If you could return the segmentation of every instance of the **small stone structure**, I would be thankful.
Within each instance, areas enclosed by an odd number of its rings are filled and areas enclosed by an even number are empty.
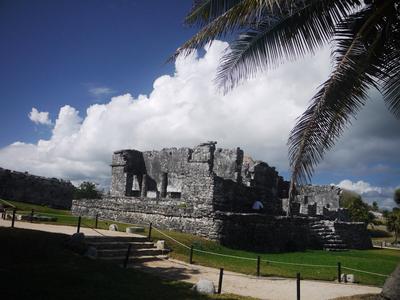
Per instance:
[[[112,160],[112,178],[110,195],[101,199],[73,200],[72,212],[76,215],[94,216],[98,214],[103,218],[133,223],[146,224],[152,222],[155,227],[192,233],[209,239],[219,241],[223,244],[231,247],[261,251],[273,251],[300,250],[309,247],[323,247],[316,242],[310,230],[310,222],[318,218],[312,218],[308,215],[300,215],[287,218],[282,207],[282,198],[287,198],[289,184],[279,175],[275,168],[262,161],[256,161],[245,155],[241,149],[224,149],[216,148],[216,142],[207,142],[193,148],[170,148],[154,151],[123,150],[114,152]],[[262,211],[252,210],[252,204],[256,201],[261,201],[264,207]],[[351,231],[351,224],[347,227]]]
[[[320,186],[310,185],[300,186],[294,203],[292,203],[292,211],[296,214],[304,216],[309,216],[313,217],[318,216],[327,220],[339,220],[344,222],[348,222],[350,221],[348,213],[346,209],[340,207],[340,200],[342,192],[342,189],[333,185],[324,185]],[[284,211],[287,211],[287,198],[283,202],[283,207]]]
[[[74,187],[69,181],[60,180],[56,178],[47,178],[30,174],[26,172],[19,172],[6,169],[0,168],[0,198],[11,200],[24,202],[41,205],[47,205],[51,207],[58,208],[71,209]]]

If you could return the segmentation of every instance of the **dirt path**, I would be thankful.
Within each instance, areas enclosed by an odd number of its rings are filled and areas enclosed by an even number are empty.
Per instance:
[[[19,228],[35,230],[50,232],[55,233],[62,233],[66,234],[71,235],[77,232],[77,228],[74,226],[57,225],[34,223],[15,221],[15,228]],[[89,228],[81,227],[79,231],[83,233],[87,236],[100,236],[104,235],[111,236],[140,236],[133,234],[128,234],[123,232],[103,230],[99,229],[94,230]],[[5,227],[11,227],[11,220],[6,220],[0,219],[0,226]]]
[[[279,300],[289,300],[296,299],[296,280],[276,277],[260,278],[233,272],[225,271],[222,288],[223,292],[264,299]],[[134,267],[150,273],[158,275],[165,278],[195,283],[201,278],[212,280],[217,287],[218,283],[219,269],[195,265],[190,265],[176,260],[170,259],[143,263]],[[332,282],[307,280],[301,280],[301,299],[314,300],[328,299],[359,294],[376,293],[380,293],[381,288],[352,284],[340,284]],[[72,234],[76,232],[76,228],[71,226],[52,225],[21,222],[16,222],[14,227],[58,233]],[[133,234],[103,230],[96,232],[91,229],[81,227],[81,231],[87,235],[101,235],[100,233],[110,236],[132,236]],[[8,221],[0,220],[0,226],[9,227],[12,222]]]
[[[228,271],[224,271],[222,291],[224,292],[264,299],[279,300],[296,299],[296,281],[293,279],[274,277],[256,277]],[[218,269],[195,265],[191,265],[176,260],[171,259],[159,261],[148,262],[136,267],[150,273],[159,275],[168,279],[181,280],[192,283],[196,283],[201,278],[212,280],[217,288],[218,285],[219,271]],[[352,284],[340,284],[332,282],[307,280],[301,280],[301,299],[313,300],[330,299],[339,297],[370,293],[380,293],[381,289],[376,287],[367,286]]]

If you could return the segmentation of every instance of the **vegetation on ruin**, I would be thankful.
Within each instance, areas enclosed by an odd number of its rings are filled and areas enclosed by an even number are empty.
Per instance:
[[[79,186],[74,189],[73,199],[96,199],[101,198],[102,194],[101,193],[97,188],[95,183],[84,181]]]
[[[374,224],[375,216],[369,211],[372,209],[367,203],[363,202],[361,196],[356,193],[349,191],[343,190],[340,201],[340,206],[344,208],[348,209],[349,216],[351,221],[356,222],[363,222],[368,225],[369,224]]]
[[[98,300],[121,299],[159,299],[161,294],[164,299],[252,299],[229,294],[207,296],[198,294],[190,290],[192,285],[186,283],[166,280],[132,269],[123,269],[113,264],[92,260],[76,254],[68,250],[64,246],[67,235],[20,229],[0,228],[0,240],[3,241],[0,250],[2,261],[0,272],[2,288],[2,297],[6,299],[64,299],[68,300],[79,299],[94,299]]]
[[[311,104],[298,120],[289,137],[289,160],[292,171],[289,198],[291,202],[294,198],[296,184],[307,182],[311,177],[317,164],[323,159],[325,153],[331,149],[353,118],[366,103],[371,88],[378,88],[388,108],[396,117],[400,117],[400,38],[400,8],[398,0],[377,1],[341,0],[317,1],[312,0],[294,1],[268,0],[264,1],[244,0],[202,0],[194,2],[193,8],[185,20],[186,24],[202,27],[199,32],[181,46],[174,56],[190,53],[194,49],[198,49],[214,39],[229,36],[231,51],[227,51],[222,58],[216,77],[217,84],[225,91],[229,91],[242,81],[255,76],[258,72],[273,68],[285,61],[302,57],[307,53],[313,53],[326,44],[331,43],[334,67],[328,79],[324,82],[311,100]]]

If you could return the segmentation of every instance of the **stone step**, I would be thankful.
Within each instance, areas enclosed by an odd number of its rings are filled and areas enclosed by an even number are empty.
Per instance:
[[[331,243],[336,244],[334,243],[339,244],[344,244],[344,241],[339,238],[335,238],[337,239],[329,239],[325,240],[325,243]]]
[[[337,249],[347,248],[347,244],[324,244],[323,247],[326,248],[339,248]]]
[[[144,262],[153,261],[159,260],[168,259],[168,256],[166,255],[158,255],[156,256],[131,256],[128,261],[128,264],[132,264]],[[113,263],[116,263],[121,265],[123,264],[125,260],[125,256],[120,256],[118,257],[99,257],[99,259]]]
[[[165,250],[161,250],[154,248],[150,248],[148,249],[131,249],[130,253],[130,257],[149,256],[153,256],[162,255],[168,252]],[[105,250],[98,250],[97,252],[97,256],[98,258],[109,257],[125,257],[126,253],[127,253],[127,249],[109,249]]]
[[[85,241],[88,243],[99,242],[105,243],[112,242],[123,242],[127,243],[132,242],[144,242],[148,241],[148,237],[143,236],[135,235],[137,236],[124,237],[114,236],[116,237],[110,236],[89,236],[85,237]]]
[[[150,242],[88,242],[89,246],[92,246],[99,250],[106,249],[127,249],[129,244],[131,244],[131,248],[134,249],[142,249],[146,248],[146,249],[154,247],[154,243]]]
[[[336,252],[343,251],[347,251],[350,249],[343,248],[337,249],[339,248],[325,248],[324,246],[324,250],[329,251],[333,251],[331,252],[336,251]]]
[[[321,224],[317,224],[319,225],[311,225],[310,227],[314,229],[326,228],[330,228],[326,226]]]
[[[312,231],[320,233],[327,232],[332,233],[333,231],[334,230],[323,228],[319,229],[312,229]]]

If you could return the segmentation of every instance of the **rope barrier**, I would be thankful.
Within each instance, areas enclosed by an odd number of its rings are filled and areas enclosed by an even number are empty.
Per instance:
[[[193,251],[209,254],[220,256],[232,258],[248,260],[254,261],[258,261],[257,260],[256,258],[240,257],[241,256],[228,255],[214,252],[206,251],[194,248]]]
[[[285,262],[269,260],[261,260],[262,262],[271,263],[281,264],[290,265],[302,266],[311,267],[331,268],[337,268],[337,266],[327,265],[321,265],[305,264],[297,263]]]
[[[94,228],[87,224],[83,222],[81,223],[86,226],[90,229],[91,229],[99,234],[103,236],[107,236],[106,235],[100,232]]]
[[[359,272],[363,273],[370,274],[383,277],[387,277],[390,275],[386,275],[378,273],[371,272],[362,270],[356,269],[351,268],[342,266],[343,269],[351,270],[352,271]]]
[[[263,258],[262,262],[280,264],[287,265],[302,266],[307,267],[330,268],[337,268],[337,266],[335,265],[327,265],[309,264],[295,263],[278,261],[270,260],[264,260]],[[244,257],[219,253],[197,249],[193,248],[193,251],[208,254],[225,257],[239,259],[254,261],[258,260],[255,258]],[[373,275],[385,277],[388,277],[388,275],[381,274],[373,272],[366,271],[342,266],[343,269],[351,270],[356,272],[360,272]],[[168,238],[187,249],[191,249],[190,247],[180,242],[174,238],[164,233],[153,226],[152,228],[161,234]]]
[[[184,244],[169,236],[161,231],[154,227],[151,227],[155,230],[165,236],[174,241],[178,244],[188,249],[190,249],[190,247],[188,247],[188,246]]]
[[[16,208],[16,206],[12,204],[5,200],[1,199],[0,198],[1,201],[9,206],[14,207],[12,208]]]

